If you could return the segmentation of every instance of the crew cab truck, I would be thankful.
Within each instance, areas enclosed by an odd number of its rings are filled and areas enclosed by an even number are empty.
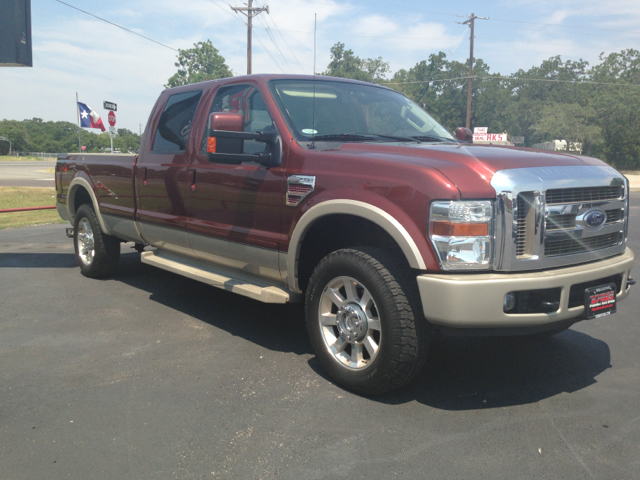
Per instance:
[[[458,128],[455,138],[411,100],[388,88],[350,80],[310,76],[250,75],[206,82],[164,90],[148,119],[139,155],[64,154],[56,164],[57,209],[68,222],[81,272],[88,277],[110,276],[117,267],[121,242],[134,242],[143,262],[266,303],[304,302],[308,334],[320,364],[337,383],[360,394],[378,394],[403,386],[413,379],[425,362],[429,340],[437,333],[464,335],[547,335],[557,333],[579,320],[612,314],[635,282],[629,276],[634,257],[627,245],[630,188],[624,176],[598,159],[575,155],[468,143],[470,131]]]

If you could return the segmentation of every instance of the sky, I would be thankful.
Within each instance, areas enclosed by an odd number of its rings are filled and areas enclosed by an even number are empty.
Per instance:
[[[461,24],[471,12],[490,20],[476,20],[474,57],[483,59],[494,73],[509,74],[538,65],[545,59],[558,55],[564,60],[584,60],[596,65],[600,55],[632,48],[640,50],[640,0],[538,0],[430,2],[414,0],[254,0],[254,6],[269,6],[269,14],[263,13],[254,19],[253,73],[313,73],[314,53],[314,13],[317,17],[316,72],[324,71],[330,60],[329,50],[338,41],[362,58],[382,58],[390,63],[391,73],[403,68],[408,69],[437,52],[444,51],[448,59],[465,62],[469,54],[469,28]],[[239,0],[63,0],[69,4],[149,38],[143,38],[81,12],[55,0],[32,0],[33,68],[0,68],[0,119],[20,120],[37,117],[47,121],[76,121],[75,96],[95,110],[108,125],[102,101],[117,102],[117,127],[135,131],[144,130],[148,115],[169,77],[175,73],[176,50],[190,48],[198,41],[211,40],[236,76],[246,74],[246,18],[232,11],[230,6],[247,6]]]

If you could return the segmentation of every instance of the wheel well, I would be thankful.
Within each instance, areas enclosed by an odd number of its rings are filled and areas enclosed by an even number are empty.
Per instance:
[[[402,250],[392,237],[381,227],[369,220],[357,216],[342,214],[336,214],[323,217],[317,220],[304,235],[298,260],[298,280],[300,289],[304,291],[313,272],[320,260],[330,253],[340,249],[361,246],[376,246],[384,248],[393,253],[405,262],[407,268],[411,268]]]
[[[82,204],[88,204],[93,206],[92,198],[88,192],[84,187],[79,186],[75,190],[73,196],[73,210],[72,215],[75,216],[75,214]]]

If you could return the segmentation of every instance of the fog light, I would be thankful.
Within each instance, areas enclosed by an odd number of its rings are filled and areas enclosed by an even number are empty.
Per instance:
[[[514,293],[510,292],[505,295],[504,302],[503,301],[504,308],[504,312],[507,313],[515,309],[516,305],[516,297]]]

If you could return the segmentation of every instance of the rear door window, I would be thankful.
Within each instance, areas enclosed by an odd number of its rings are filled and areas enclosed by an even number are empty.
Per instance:
[[[209,114],[217,112],[230,112],[241,113],[243,117],[244,132],[277,132],[272,118],[267,109],[266,105],[262,96],[256,87],[252,85],[236,85],[238,86],[223,87],[217,92],[212,104]],[[267,146],[264,142],[258,142],[254,140],[245,140],[243,153],[252,154],[264,152]],[[205,125],[205,131],[203,137],[202,148],[202,152],[206,152],[207,131],[208,125]]]
[[[202,91],[192,91],[172,95],[168,100],[161,115],[155,134],[152,150],[156,153],[170,153],[184,151],[190,134],[194,116],[202,95]]]

